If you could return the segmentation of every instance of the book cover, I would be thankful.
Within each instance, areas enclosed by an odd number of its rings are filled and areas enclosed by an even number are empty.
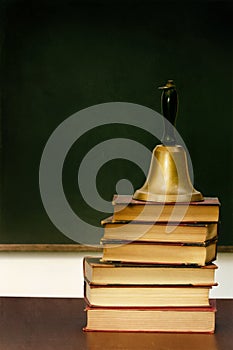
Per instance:
[[[194,202],[174,202],[176,203],[171,202],[165,203],[149,201],[141,201],[134,199],[133,199],[131,195],[116,195],[116,193],[113,197],[112,204],[115,205],[122,204],[141,205],[159,205],[164,204],[167,206],[181,205],[198,206],[202,207],[203,206],[220,206],[220,202],[218,198],[216,197],[204,197],[204,201]]]

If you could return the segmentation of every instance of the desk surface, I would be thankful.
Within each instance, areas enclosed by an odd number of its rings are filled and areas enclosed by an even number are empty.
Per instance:
[[[204,334],[136,333],[126,333],[82,332],[82,328],[86,322],[84,308],[84,303],[82,299],[41,298],[0,298],[0,350],[92,350],[177,350],[199,350],[203,349],[208,350],[233,350],[233,299],[217,299],[216,332],[214,335]]]

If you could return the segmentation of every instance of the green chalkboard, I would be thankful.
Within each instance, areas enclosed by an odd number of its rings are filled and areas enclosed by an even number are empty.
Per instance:
[[[221,224],[219,245],[233,245],[232,208],[233,193],[232,188],[232,58],[231,43],[232,23],[231,18],[232,8],[230,3],[205,1],[195,3],[146,1],[10,1],[2,3],[0,45],[1,67],[1,221],[0,244],[76,244],[51,222],[42,204],[39,188],[39,166],[43,149],[52,132],[67,118],[78,111],[97,104],[117,101],[134,103],[160,111],[160,92],[156,89],[168,79],[175,80],[180,99],[177,128],[190,152],[195,176],[195,186],[206,196],[219,196],[221,203]],[[135,140],[152,150],[159,141],[146,131],[132,126],[124,126],[119,123],[98,127],[85,133],[71,148],[65,160],[63,171],[63,185],[67,200],[75,213],[98,228],[100,220],[110,214],[91,207],[83,201],[77,183],[78,166],[86,153],[101,142],[118,137]],[[103,163],[96,180],[99,193],[106,200],[110,200],[115,190],[115,183],[122,178],[128,178],[136,189],[142,185],[145,178],[143,172],[132,162],[120,158]]]

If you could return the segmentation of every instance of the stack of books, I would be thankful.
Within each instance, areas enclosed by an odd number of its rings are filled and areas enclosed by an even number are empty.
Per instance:
[[[113,200],[114,212],[113,217],[107,219],[102,222],[104,226],[104,235],[101,241],[103,245],[103,258],[84,257],[84,271],[85,285],[84,290],[86,303],[87,323],[85,330],[90,331],[131,331],[154,332],[192,332],[213,333],[215,328],[215,303],[209,299],[209,291],[215,284],[215,271],[217,267],[213,262],[216,258],[219,214],[219,202],[217,198],[205,198],[203,202],[179,203],[169,203],[145,202],[134,200],[131,196],[115,196]]]

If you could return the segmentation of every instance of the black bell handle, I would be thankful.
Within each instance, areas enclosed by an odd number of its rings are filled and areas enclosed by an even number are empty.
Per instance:
[[[161,107],[163,115],[169,122],[169,123],[165,121],[164,134],[162,139],[162,143],[166,145],[175,145],[176,143],[174,132],[174,129],[176,121],[178,105],[178,97],[175,85],[173,81],[174,80],[168,80],[167,84],[164,86],[158,88],[163,90],[161,98]]]

